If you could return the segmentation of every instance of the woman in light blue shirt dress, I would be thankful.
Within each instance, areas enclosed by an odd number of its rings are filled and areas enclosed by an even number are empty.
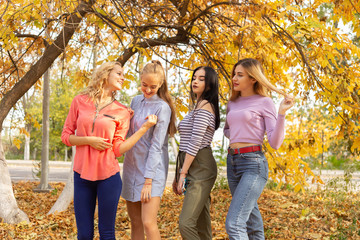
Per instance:
[[[157,215],[160,205],[160,197],[162,196],[166,183],[169,162],[168,151],[168,135],[172,136],[176,133],[175,120],[175,109],[167,89],[167,85],[164,70],[159,61],[153,61],[145,66],[140,74],[141,80],[141,91],[144,93],[133,98],[131,107],[134,111],[134,115],[130,123],[130,128],[128,134],[130,136],[146,121],[146,117],[150,114],[157,114],[157,124],[150,129],[134,146],[133,148],[126,153],[123,168],[123,182],[122,197],[127,201],[127,208],[131,222],[131,239],[144,239],[144,231],[148,239],[160,239],[160,234],[157,225]]]

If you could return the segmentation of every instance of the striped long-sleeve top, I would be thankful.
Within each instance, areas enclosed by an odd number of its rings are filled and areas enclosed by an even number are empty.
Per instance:
[[[204,109],[195,109],[188,114],[179,124],[180,141],[180,145],[179,150],[187,153],[193,156],[196,156],[198,151],[203,148],[210,146],[212,140],[214,135],[215,129],[215,118],[214,114],[213,114],[208,111]]]

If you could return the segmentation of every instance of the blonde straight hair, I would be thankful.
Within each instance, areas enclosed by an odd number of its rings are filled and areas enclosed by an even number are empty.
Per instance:
[[[274,91],[286,97],[286,93],[284,91],[280,90],[273,85],[269,81],[264,74],[263,68],[258,60],[250,58],[246,58],[241,60],[235,64],[232,70],[231,78],[232,80],[235,74],[235,70],[238,65],[241,65],[245,70],[249,76],[250,77],[256,80],[256,82],[254,85],[254,89],[255,93],[264,96],[269,96],[269,91]],[[231,95],[230,100],[233,101],[237,99],[237,98],[241,96],[241,92],[239,91],[235,91],[231,85]]]
[[[171,110],[171,115],[170,122],[168,128],[168,133],[172,138],[176,132],[177,131],[175,122],[176,120],[176,114],[175,107],[169,92],[168,90],[167,81],[165,76],[165,72],[160,61],[156,60],[152,60],[151,62],[146,64],[142,70],[140,74],[140,78],[142,75],[149,74],[154,74],[158,79],[161,85],[157,92],[157,95],[166,102],[169,106]]]
[[[88,96],[90,100],[91,100],[95,103],[100,100],[100,99],[104,92],[104,86],[109,83],[108,82],[108,78],[110,73],[114,68],[117,65],[121,67],[122,67],[121,63],[115,61],[111,62],[107,62],[103,63],[100,67],[96,68],[93,73],[89,83],[87,87],[80,93]],[[116,93],[115,91],[112,94],[114,99]]]

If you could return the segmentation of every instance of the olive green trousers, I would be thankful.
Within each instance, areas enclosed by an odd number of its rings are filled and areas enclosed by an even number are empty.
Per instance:
[[[210,201],[211,203],[210,194],[211,190],[215,182],[217,175],[217,166],[210,147],[199,150],[188,171],[187,178],[188,184],[185,195],[182,210],[179,219],[179,227],[182,238],[186,240],[205,240],[212,239],[211,221],[210,214]],[[182,166],[186,153],[184,152],[179,152],[179,156],[180,166]]]

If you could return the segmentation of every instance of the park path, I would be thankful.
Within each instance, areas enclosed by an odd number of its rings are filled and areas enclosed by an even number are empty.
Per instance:
[[[7,160],[9,170],[12,181],[40,181],[34,175],[35,167],[38,161],[12,160]],[[56,161],[49,161],[49,182],[66,182],[68,175],[70,171],[71,164],[70,162]],[[321,170],[321,172],[318,170],[312,170],[317,175],[321,174],[321,179],[326,183],[338,179],[337,183],[340,188],[344,184],[343,180],[344,174],[344,170]],[[352,175],[351,182],[354,187],[354,191],[360,191],[360,172],[354,172]],[[175,165],[170,163],[167,182],[167,186],[171,186],[175,173]],[[219,173],[221,177],[226,177],[226,167],[219,167]],[[311,179],[308,178],[309,188],[313,189],[317,188],[317,185],[311,184]],[[122,165],[120,162],[120,169],[122,169]],[[323,187],[323,185],[319,187]]]
[[[31,160],[30,161],[20,160],[6,160],[9,169],[10,175],[12,181],[40,181],[35,176],[34,172],[36,172],[36,165],[40,162]],[[49,182],[66,182],[69,174],[71,170],[71,162],[57,161],[49,161]],[[175,165],[169,165],[169,172],[167,182],[167,186],[171,186],[175,173]],[[122,163],[119,163],[121,171],[122,169]]]

